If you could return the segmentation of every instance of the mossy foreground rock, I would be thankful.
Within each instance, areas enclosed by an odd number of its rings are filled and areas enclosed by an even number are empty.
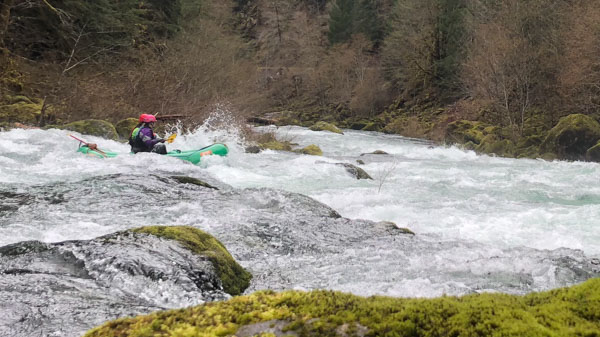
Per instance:
[[[183,226],[150,226],[131,230],[138,233],[145,233],[164,238],[178,241],[183,245],[195,253],[202,255],[207,256],[212,263],[218,274],[222,282],[223,288],[226,292],[232,295],[240,295],[248,286],[252,276],[235,261],[222,243],[210,235],[193,227]]]
[[[550,130],[541,146],[541,153],[551,152],[557,155],[559,159],[578,160],[585,159],[586,151],[597,143],[600,138],[600,124],[592,118],[588,116],[580,114],[574,114],[562,118],[556,126]]]
[[[339,128],[332,124],[323,121],[319,121],[310,127],[310,130],[315,131],[329,131],[334,133],[343,134],[343,133]]]
[[[240,331],[252,331],[251,335],[257,335],[269,331],[265,336],[600,336],[600,279],[591,279],[581,285],[522,296],[500,294],[480,294],[461,297],[445,297],[434,299],[402,299],[383,297],[364,298],[348,294],[328,291],[314,291],[306,293],[293,291],[280,293],[268,292],[258,292],[249,296],[237,297],[225,302],[216,302],[191,308],[154,313],[150,315],[123,319],[107,323],[87,333],[86,336],[241,336]]]
[[[73,131],[78,132],[82,134],[90,135],[102,137],[114,140],[118,139],[117,131],[116,130],[112,123],[102,120],[89,119],[91,120],[83,120],[74,122],[60,126],[52,126],[60,129],[64,129]]]
[[[5,96],[4,100],[10,104],[0,105],[0,122],[17,122],[31,125],[32,124],[37,124],[40,117],[43,104],[42,100],[31,99],[25,96]]]

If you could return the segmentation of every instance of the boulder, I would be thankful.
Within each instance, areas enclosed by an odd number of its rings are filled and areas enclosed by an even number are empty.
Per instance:
[[[129,139],[130,136],[133,129],[138,125],[139,121],[137,118],[128,118],[120,121],[114,126],[119,137],[119,138],[124,139]]]
[[[343,134],[343,132],[333,124],[322,121],[319,121],[310,127],[310,130],[315,131],[327,131],[340,134]]]
[[[255,145],[250,145],[245,148],[245,152],[255,154],[260,153],[261,149],[259,146]]]
[[[455,143],[464,144],[470,141],[478,145],[485,136],[484,132],[489,125],[481,122],[475,121],[464,120],[460,120],[448,124],[444,138],[447,143]]]
[[[373,178],[364,170],[363,169],[351,164],[347,163],[336,163],[336,165],[343,166],[346,170],[349,173],[357,179],[369,179],[373,180]]]
[[[597,144],[590,148],[586,151],[586,160],[596,162],[600,162],[600,142],[597,143]]]
[[[0,122],[17,122],[30,125],[37,124],[40,118],[43,102],[40,100],[31,99],[25,96],[5,96],[4,100],[10,104],[0,105]]]
[[[107,139],[118,140],[118,135],[116,130],[112,123],[102,120],[88,119],[90,120],[82,120],[74,122],[60,126],[52,126],[56,128],[69,130],[77,132],[83,134],[107,138]]]
[[[506,157],[510,157],[514,155],[515,146],[513,142],[507,139],[501,139],[493,134],[489,134],[481,140],[480,144],[476,146],[475,150],[482,153],[493,154],[500,156]]]
[[[309,155],[322,156],[323,154],[322,150],[316,145],[315,144],[311,144],[301,149],[295,150],[293,151],[295,152]]]
[[[582,114],[574,114],[561,118],[556,126],[550,130],[540,147],[540,152],[544,153],[548,152],[556,154],[559,159],[576,160],[580,160],[585,159],[587,150],[596,145],[600,137],[600,125],[597,121],[590,117]]]
[[[375,151],[368,153],[363,153],[359,156],[370,155],[368,154],[381,155],[387,155],[388,153],[382,150],[375,150]]]

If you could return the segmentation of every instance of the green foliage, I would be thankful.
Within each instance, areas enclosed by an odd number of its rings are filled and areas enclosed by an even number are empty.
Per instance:
[[[213,303],[186,309],[158,312],[144,316],[122,319],[107,323],[86,333],[85,337],[104,336],[116,337],[153,335],[170,336],[209,336],[233,334],[242,326],[255,323],[276,320],[286,321],[290,324],[284,329],[289,335],[293,332],[301,336],[337,336],[341,328],[371,336],[597,336],[600,332],[600,279],[592,279],[580,285],[522,296],[499,294],[478,294],[461,297],[444,297],[433,299],[417,299],[393,298],[376,296],[367,298],[330,291],[297,292],[291,291],[276,293],[269,291],[257,292],[248,296],[237,297],[225,302]]]
[[[109,0],[83,1],[77,0],[56,0],[50,5],[40,1],[30,6],[15,6],[12,11],[12,22],[9,27],[7,46],[13,51],[34,59],[47,58],[65,60],[70,57],[75,57],[68,66],[79,60],[92,56],[96,57],[111,51],[122,49],[126,47],[137,47],[148,45],[171,36],[179,30],[183,6],[189,7],[200,4],[201,0],[175,0],[171,1],[153,0],[146,1],[134,0],[113,1]]]
[[[329,13],[329,29],[328,36],[330,44],[332,45],[349,41],[354,34],[363,34],[372,41],[377,43],[382,39],[383,33],[383,27],[377,13],[377,7],[375,1],[371,0],[336,0]]]
[[[212,263],[223,284],[223,289],[228,293],[232,295],[239,295],[248,287],[251,278],[251,274],[238,264],[229,253],[223,244],[212,236],[202,231],[192,227],[186,226],[173,226],[169,227],[163,226],[149,226],[135,229],[133,231],[139,233],[145,233],[172,240],[176,240],[195,253],[208,257]]]

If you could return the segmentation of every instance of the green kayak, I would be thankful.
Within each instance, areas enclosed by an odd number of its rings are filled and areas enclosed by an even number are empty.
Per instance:
[[[169,151],[165,156],[175,157],[196,164],[200,162],[202,157],[209,155],[213,155],[226,156],[228,152],[228,149],[226,145],[221,143],[216,143],[197,150],[191,150],[185,151],[177,150]],[[116,157],[119,153],[97,149],[90,149],[87,145],[83,145],[78,148],[78,152],[101,158],[109,158]]]

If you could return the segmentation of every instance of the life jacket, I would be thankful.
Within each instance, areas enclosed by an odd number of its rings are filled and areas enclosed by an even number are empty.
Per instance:
[[[149,152],[152,150],[147,148],[146,144],[145,144],[140,136],[140,131],[143,127],[147,127],[144,125],[140,125],[133,129],[129,138],[129,144],[130,144],[132,148],[132,152],[136,153],[139,152]]]

